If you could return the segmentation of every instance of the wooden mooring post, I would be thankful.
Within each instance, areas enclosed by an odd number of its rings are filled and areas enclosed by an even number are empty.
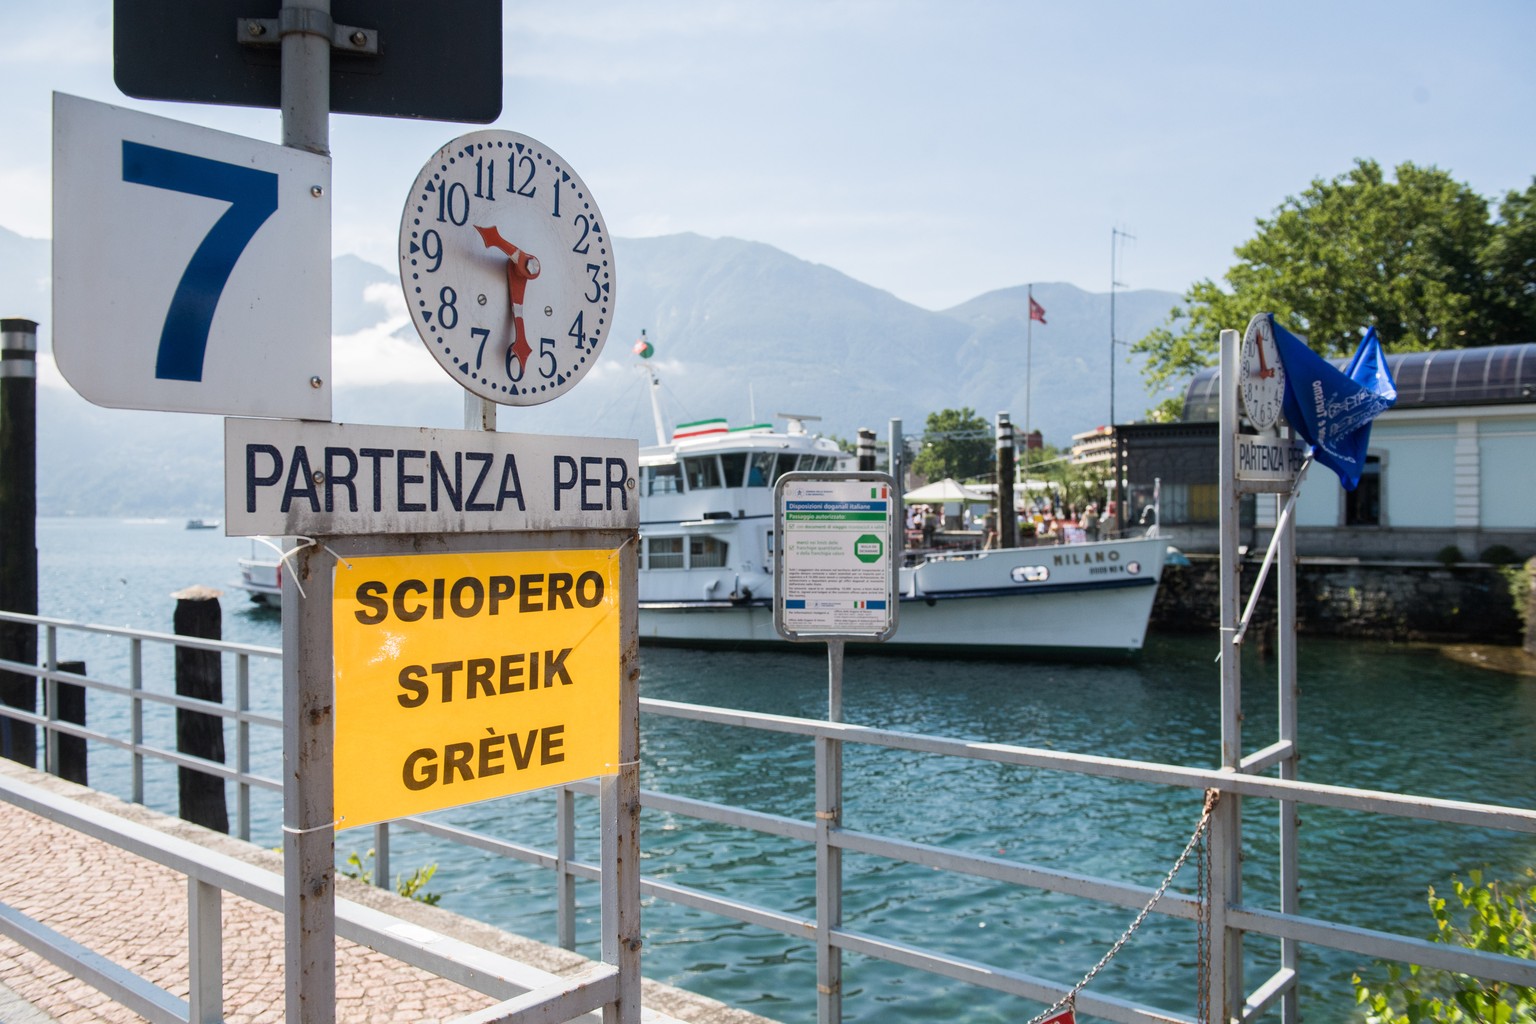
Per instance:
[[[7,317],[0,321],[0,610],[35,615],[38,611],[36,524],[36,321]],[[37,762],[36,726],[0,715],[0,755],[34,768]],[[28,665],[37,664],[37,629],[30,624],[0,623],[0,658]],[[37,712],[37,678],[24,673],[0,671],[0,703],[20,711]]]
[[[180,816],[186,820],[227,834],[229,830],[224,779],[192,768],[180,767],[178,771]],[[219,652],[177,645],[175,652],[175,687],[177,695],[222,703],[222,661]],[[174,632],[179,635],[217,640],[222,639],[220,592],[206,586],[194,586],[175,593]],[[177,708],[177,751],[222,764],[225,758],[222,718],[216,715],[183,708]]]

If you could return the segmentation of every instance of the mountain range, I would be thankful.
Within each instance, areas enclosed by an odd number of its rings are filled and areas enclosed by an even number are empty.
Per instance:
[[[968,407],[990,422],[998,410],[1040,429],[1049,444],[1110,421],[1110,296],[1059,282],[1031,286],[1047,320],[1027,330],[1029,288],[1023,285],[987,292],[948,310],[928,311],[826,266],[809,262],[759,242],[680,234],[615,241],[616,289],[614,325],[598,364],[566,396],[542,406],[500,410],[501,431],[637,437],[642,445],[655,442],[648,370],[656,375],[666,425],[725,415],[733,425],[770,421],[783,412],[821,417],[812,429],[849,439],[864,426],[885,437],[891,418],[900,418],[907,435],[921,434],[928,413]],[[216,515],[223,505],[222,422],[215,416],[108,409],[88,404],[68,387],[43,357],[38,404],[40,514]],[[333,419],[338,422],[457,427],[464,422],[464,392],[440,369],[416,336],[394,271],[345,254],[333,260]],[[40,349],[49,351],[50,244],[0,229],[0,315],[39,320]],[[1125,289],[1113,295],[1116,337],[1132,342],[1163,321],[1180,296],[1169,292]],[[1136,420],[1172,392],[1148,393],[1137,361],[1122,345],[1115,360],[1115,419]],[[642,362],[630,350],[643,329],[655,356]]]

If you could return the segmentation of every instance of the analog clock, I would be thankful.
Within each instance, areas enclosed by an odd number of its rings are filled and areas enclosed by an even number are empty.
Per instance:
[[[590,190],[569,164],[547,146],[519,133],[489,129],[464,135],[440,149],[420,171],[405,205],[399,233],[400,275],[411,317],[427,348],[450,375],[472,393],[505,405],[537,405],[563,395],[592,368],[608,335],[614,308],[614,259],[606,226]]]
[[[1248,325],[1242,343],[1239,368],[1239,385],[1245,411],[1251,423],[1259,430],[1268,430],[1280,419],[1285,389],[1285,371],[1278,357],[1270,314],[1262,313],[1254,316]]]

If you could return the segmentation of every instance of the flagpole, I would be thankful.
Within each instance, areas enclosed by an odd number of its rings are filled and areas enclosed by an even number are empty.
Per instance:
[[[1024,415],[1026,442],[1026,463],[1027,461],[1028,438],[1032,427],[1032,422],[1030,412],[1030,402],[1032,390],[1032,330],[1034,301],[1032,295],[1032,282],[1028,286],[1028,303],[1026,311],[1026,395]]]

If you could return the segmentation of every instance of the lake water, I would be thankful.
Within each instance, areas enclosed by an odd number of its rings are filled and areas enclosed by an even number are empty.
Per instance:
[[[1219,747],[1219,683],[1212,636],[1154,636],[1136,664],[1105,666],[936,661],[850,654],[845,671],[844,716],[850,722],[898,730],[1208,767],[1216,766]],[[1312,781],[1529,807],[1536,806],[1536,682],[1461,666],[1430,648],[1303,639],[1300,653],[1302,778]],[[848,827],[1151,886],[1157,884],[1199,819],[1199,793],[850,746],[846,755]],[[845,860],[846,926],[1071,983],[1091,967],[1133,916],[1132,912],[851,855]],[[224,638],[277,647],[281,623],[228,585],[251,543],[173,521],[46,519],[39,522],[40,608],[47,616],[170,632],[173,591],[198,583],[224,587]],[[1432,930],[1424,891],[1477,868],[1509,880],[1536,862],[1536,838],[1314,808],[1302,812],[1302,913],[1330,920],[1427,936]],[[776,934],[648,900],[644,911],[646,974],[787,1022],[815,1020],[815,948]],[[803,741],[647,716],[642,720],[643,787],[810,819],[812,746]],[[646,811],[641,824],[645,873],[789,912],[813,914],[814,858],[807,847]],[[642,696],[820,718],[826,714],[826,660],[802,653],[736,655],[645,648],[642,659]],[[551,874],[397,831],[392,854],[395,874],[435,861],[442,905],[548,942],[555,934]],[[845,957],[845,1019],[870,1022],[1019,1021],[1039,1010],[1031,1004],[851,955]],[[1153,919],[1089,989],[1193,1013],[1195,968],[1192,925]],[[535,795],[438,813],[436,817],[545,847],[553,838],[551,801]],[[1306,948],[1303,1011],[1310,1022],[1348,1021],[1355,1007],[1347,976],[1360,959]],[[1244,894],[1251,905],[1276,907],[1272,808],[1249,800]],[[1252,656],[1245,664],[1245,748],[1253,751],[1275,738],[1274,664]],[[73,641],[59,656],[85,659],[93,676],[118,679],[126,654],[123,641]],[[92,747],[92,783],[126,797],[127,759]],[[280,808],[264,794],[255,807],[255,842],[278,845]],[[596,886],[582,883],[581,952],[597,953]],[[174,813],[175,773],[151,768],[146,801]],[[273,667],[256,667],[254,704],[276,713],[281,689]],[[278,776],[281,738],[257,731],[256,770]],[[1275,967],[1271,945],[1250,941],[1250,984]],[[122,710],[92,694],[91,724],[109,729]],[[338,855],[367,849],[372,836],[363,829],[338,835]],[[172,745],[167,721],[151,724],[151,740]],[[146,665],[149,679],[170,672],[164,659]],[[1192,865],[1174,888],[1193,891]],[[583,855],[594,858],[595,836],[583,836]]]

